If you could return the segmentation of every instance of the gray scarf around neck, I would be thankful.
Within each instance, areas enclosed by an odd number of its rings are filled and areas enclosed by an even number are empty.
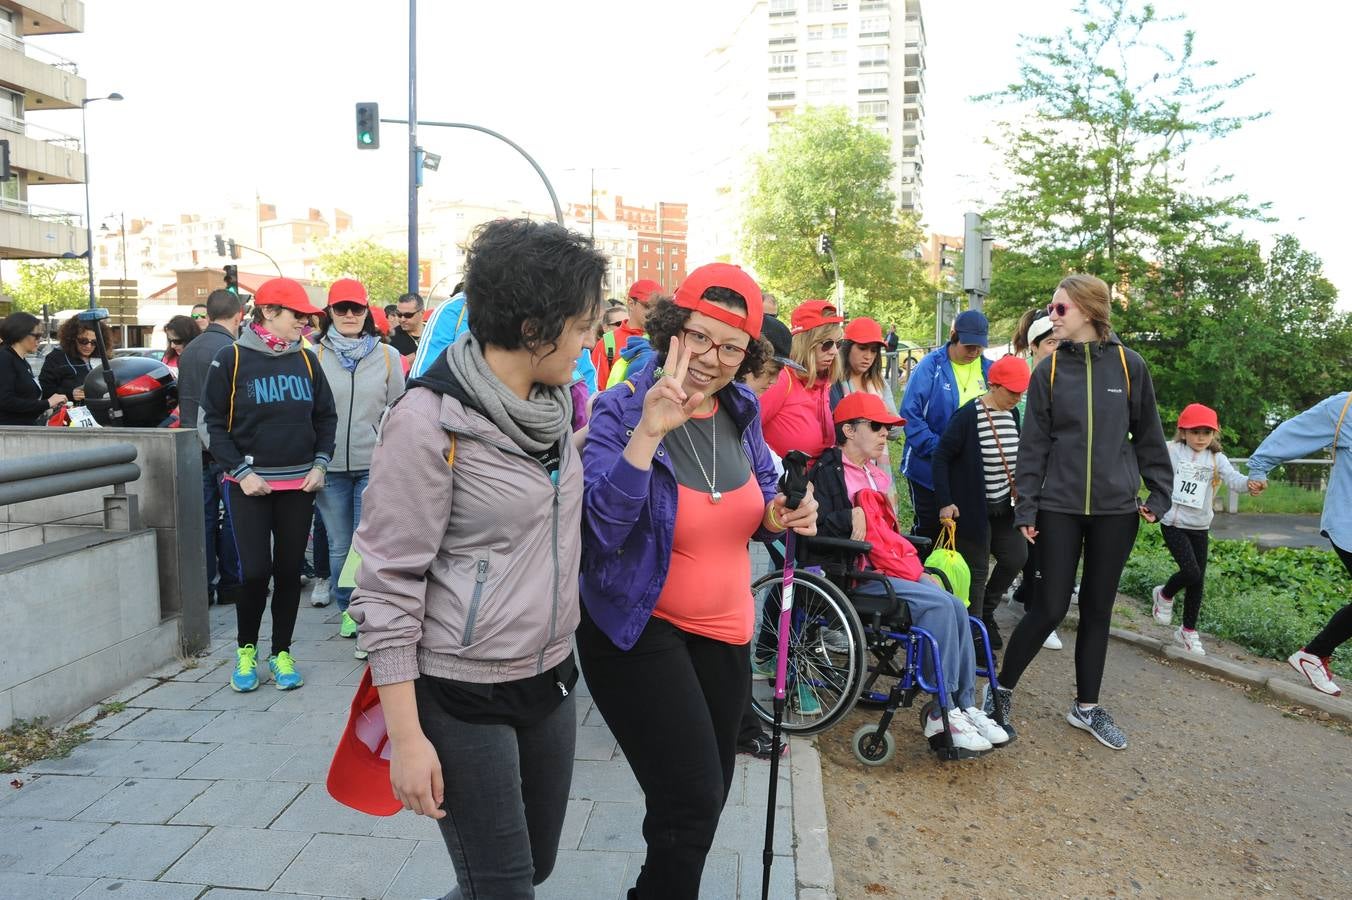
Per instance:
[[[485,360],[481,345],[466,331],[446,352],[447,361],[453,376],[478,409],[523,450],[529,453],[539,453],[552,447],[570,432],[572,416],[572,403],[570,391],[564,386],[533,385],[528,399],[523,400],[511,391],[492,371]]]

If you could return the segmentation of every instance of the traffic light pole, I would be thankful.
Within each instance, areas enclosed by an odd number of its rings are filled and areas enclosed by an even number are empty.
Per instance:
[[[420,277],[418,237],[418,186],[420,179],[420,156],[417,141],[416,70],[416,12],[417,0],[409,0],[409,76],[408,87],[409,95],[408,134],[409,163],[408,192],[408,293],[417,293]]]
[[[515,150],[530,164],[542,181],[550,197],[558,224],[563,225],[564,221],[562,209],[553,186],[541,167],[524,148],[500,133],[484,127],[467,123],[422,120],[417,122],[417,125],[428,127],[439,127],[465,129],[479,132],[495,138],[509,145]],[[393,124],[405,124],[407,120],[391,118],[381,118],[379,122]]]

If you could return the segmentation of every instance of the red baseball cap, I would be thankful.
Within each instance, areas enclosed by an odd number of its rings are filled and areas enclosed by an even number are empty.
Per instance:
[[[304,287],[292,279],[280,277],[268,280],[259,287],[254,296],[255,306],[278,306],[305,315],[317,315],[323,311],[312,304]]]
[[[1194,403],[1185,407],[1179,416],[1177,428],[1185,430],[1195,428],[1209,428],[1215,431],[1219,431],[1218,416],[1214,410],[1202,404]]]
[[[835,305],[831,301],[823,300],[807,300],[794,309],[791,318],[791,334],[799,334],[820,326],[830,324],[837,324],[843,322],[844,318],[838,315]]]
[[[1027,390],[1031,374],[1026,360],[1012,355],[1006,355],[992,365],[987,373],[987,383],[994,385],[998,385],[1016,393],[1021,393]]]
[[[879,323],[868,317],[858,317],[850,321],[844,328],[844,338],[856,344],[862,345],[875,344],[885,344],[883,334]]]
[[[368,666],[354,695],[348,720],[334,753],[326,781],[328,792],[339,803],[370,815],[392,816],[404,808],[393,792],[390,780],[390,761],[391,747],[378,692],[372,683],[371,672]]]
[[[627,296],[631,299],[646,305],[650,297],[653,293],[661,291],[661,285],[656,281],[649,279],[640,279],[630,286]]]
[[[369,300],[366,290],[359,280],[349,278],[344,278],[336,281],[329,287],[327,298],[327,305],[331,307],[339,303],[352,303],[369,307]]]
[[[761,291],[758,284],[741,267],[725,263],[711,263],[699,267],[692,271],[677,289],[673,299],[676,306],[697,311],[744,331],[754,339],[760,339],[763,314],[763,304]],[[746,301],[747,311],[743,315],[703,299],[703,295],[710,287],[722,287],[736,292]]]
[[[860,419],[892,426],[907,424],[905,419],[890,412],[886,407],[881,396],[861,391],[857,391],[844,396],[837,405],[833,413],[834,421],[837,425]]]
[[[388,336],[390,330],[390,326],[388,318],[381,307],[377,306],[369,306],[369,313],[374,324],[381,335]]]

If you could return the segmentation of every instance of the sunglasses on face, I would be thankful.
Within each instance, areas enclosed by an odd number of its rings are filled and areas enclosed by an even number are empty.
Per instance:
[[[409,312],[397,312],[397,316],[401,319],[410,320],[415,318],[419,315],[419,311],[415,311]]]
[[[78,346],[96,346],[96,340],[94,339],[79,338],[76,342]]]
[[[45,336],[42,332],[36,332],[34,333],[30,333],[29,337],[40,340]]]
[[[191,318],[195,320],[201,320],[206,318],[206,313],[197,313],[191,314]]]
[[[335,305],[331,308],[335,314],[347,316],[358,316],[366,313],[366,307],[359,304],[348,302],[342,302]]]
[[[1048,304],[1046,308],[1048,315],[1054,314],[1058,317],[1062,317],[1066,316],[1068,310],[1071,308],[1070,305],[1062,302]]]
[[[829,339],[818,343],[817,347],[823,352],[829,352],[837,347],[841,343],[839,340]]]
[[[167,342],[170,347],[179,347],[184,346],[185,342],[181,340],[173,338],[169,338]]]
[[[856,420],[854,423],[856,427],[865,426],[868,426],[875,434],[884,430],[889,427],[882,423],[866,420]]]

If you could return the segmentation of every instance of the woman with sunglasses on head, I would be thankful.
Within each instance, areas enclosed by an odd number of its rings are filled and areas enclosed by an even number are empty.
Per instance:
[[[177,377],[178,371],[178,360],[189,343],[200,334],[201,330],[193,319],[188,316],[179,315],[171,318],[164,327],[167,344],[167,349],[162,360]]]
[[[810,495],[794,510],[787,509],[761,431],[754,393],[739,380],[762,363],[761,292],[755,281],[735,265],[711,264],[693,270],[672,298],[655,301],[644,324],[660,354],[656,363],[597,396],[584,453],[583,615],[576,639],[592,698],[617,739],[645,795],[647,857],[629,898],[694,898],[733,778],[739,723],[750,687],[749,646],[754,622],[748,540],[767,540],[791,528],[801,534],[815,534],[816,503]]]
[[[796,307],[791,316],[790,331],[792,336],[791,357],[801,370],[785,367],[771,386],[761,397],[761,420],[767,444],[781,459],[793,450],[801,450],[814,459],[834,444],[834,427],[831,420],[830,392],[833,384],[841,378],[840,351],[843,333],[840,325],[844,320],[831,302],[824,300],[808,300]]]
[[[93,325],[80,319],[76,316],[70,316],[57,331],[58,347],[51,350],[45,358],[39,377],[44,399],[56,394],[64,395],[75,403],[83,403],[85,395],[84,388],[87,377],[93,369],[94,356],[97,351],[97,338]],[[111,330],[100,322],[105,348],[111,349]]]
[[[43,390],[28,361],[27,357],[36,351],[44,335],[41,320],[27,312],[15,312],[0,321],[0,425],[35,425],[46,410],[57,408],[68,401],[67,395],[56,393],[44,398]]]
[[[832,387],[830,393],[830,405],[833,411],[844,396],[857,392],[869,393],[880,397],[890,413],[897,415],[896,399],[887,388],[883,376],[883,350],[886,344],[880,324],[868,317],[858,317],[850,321],[844,328],[844,339],[841,343],[840,357],[843,362],[843,375]],[[879,464],[890,470],[891,466],[889,454],[885,445]],[[905,432],[902,428],[889,429],[889,439],[899,439]]]
[[[1111,615],[1122,570],[1131,552],[1141,519],[1154,523],[1170,509],[1173,471],[1156,404],[1151,374],[1141,356],[1125,348],[1109,326],[1111,305],[1108,285],[1092,275],[1070,275],[1060,282],[1048,310],[1058,347],[1032,374],[1016,467],[1017,503],[1014,522],[1040,552],[1040,600],[1020,621],[1007,643],[997,691],[987,691],[987,713],[1000,706],[1004,722],[1019,678],[1068,610],[1078,565],[1084,561],[1079,593],[1080,618],[1075,649],[1076,695],[1066,719],[1111,749],[1125,749],[1128,738],[1099,703]],[[1150,492],[1143,503],[1137,498],[1142,479]]]
[[[358,280],[347,278],[336,280],[329,288],[326,313],[321,320],[315,351],[333,395],[338,418],[334,453],[326,473],[325,485],[316,498],[316,508],[327,534],[330,576],[342,572],[362,510],[362,495],[368,482],[371,458],[377,439],[377,428],[384,410],[404,392],[404,376],[398,351],[384,342],[371,315],[367,291]],[[332,590],[342,617],[338,633],[344,638],[356,638],[357,624],[347,612],[353,588],[337,587]],[[312,592],[311,604],[319,603]]]

